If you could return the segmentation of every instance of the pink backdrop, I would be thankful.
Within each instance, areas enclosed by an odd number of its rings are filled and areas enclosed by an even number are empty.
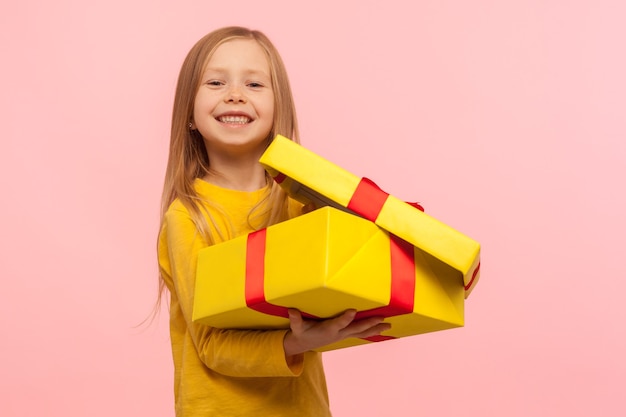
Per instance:
[[[334,416],[620,416],[626,414],[623,397],[626,369],[623,257],[626,203],[623,195],[626,157],[626,64],[624,49],[626,8],[620,0],[572,1],[326,1],[304,2],[241,1],[234,3],[207,1],[24,1],[3,1],[0,14],[0,127],[2,131],[0,162],[3,282],[0,307],[0,416],[172,416],[172,371],[166,313],[149,329],[133,328],[150,311],[156,292],[155,240],[175,78],[185,53],[208,30],[232,23],[264,29],[283,53],[294,87],[305,145],[359,175],[366,175],[400,198],[423,202],[428,212],[483,244],[483,278],[467,303],[465,328],[325,354]]]

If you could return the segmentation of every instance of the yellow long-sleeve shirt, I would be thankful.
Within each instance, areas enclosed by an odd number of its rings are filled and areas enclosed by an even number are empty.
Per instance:
[[[158,259],[162,275],[171,294],[170,311],[170,331],[175,372],[174,383],[176,415],[180,417],[211,416],[252,416],[277,417],[281,416],[318,417],[330,416],[326,383],[320,353],[306,352],[302,363],[289,367],[286,362],[283,347],[284,330],[260,331],[218,329],[196,324],[191,321],[195,280],[195,273],[198,251],[208,245],[197,231],[186,208],[178,201],[174,201],[165,216],[158,242]],[[251,192],[247,192],[225,189],[201,180],[196,180],[195,187],[200,195],[217,203],[228,214],[228,219],[215,209],[207,208],[214,221],[209,221],[210,227],[225,232],[224,240],[251,232],[252,228],[248,223],[248,213],[262,198],[267,188]]]

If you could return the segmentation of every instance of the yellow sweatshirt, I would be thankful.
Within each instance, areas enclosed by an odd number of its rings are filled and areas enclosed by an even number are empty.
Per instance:
[[[281,416],[316,417],[330,416],[327,388],[320,353],[306,352],[302,363],[288,366],[284,357],[283,340],[286,330],[259,331],[218,329],[196,324],[191,322],[195,280],[195,273],[198,251],[207,245],[197,232],[185,207],[177,200],[172,203],[165,216],[158,242],[158,257],[161,273],[171,294],[170,311],[170,331],[175,372],[174,379],[175,405],[177,417]],[[267,187],[253,192],[246,192],[226,189],[196,179],[195,188],[201,196],[218,204],[228,214],[228,219],[213,208],[208,209],[213,221],[208,221],[214,232],[216,227],[224,233],[224,241],[254,230],[248,223],[248,213],[268,191]],[[214,233],[218,244],[220,238]]]

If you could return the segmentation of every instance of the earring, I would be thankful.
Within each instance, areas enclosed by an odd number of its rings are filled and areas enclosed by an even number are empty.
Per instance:
[[[188,127],[190,130],[192,129],[193,125],[193,123],[191,122],[189,122]]]

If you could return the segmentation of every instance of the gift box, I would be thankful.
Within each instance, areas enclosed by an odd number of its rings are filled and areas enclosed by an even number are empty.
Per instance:
[[[458,279],[463,282],[466,299],[475,286],[480,274],[480,247],[479,243],[425,213],[414,206],[384,192],[367,178],[360,178],[296,143],[278,134],[260,158],[261,164],[289,195],[305,204],[312,202],[318,207],[331,206],[363,217],[405,240],[457,271]]]
[[[290,327],[286,308],[296,308],[310,319],[334,317],[348,309],[357,309],[357,319],[372,316],[382,316],[393,326],[381,336],[365,339],[347,339],[318,350],[324,351],[464,326],[464,288],[456,270],[416,247],[362,218],[331,207],[323,207],[307,214],[201,250],[198,257],[193,314],[193,321],[217,328],[240,329],[278,329]]]

